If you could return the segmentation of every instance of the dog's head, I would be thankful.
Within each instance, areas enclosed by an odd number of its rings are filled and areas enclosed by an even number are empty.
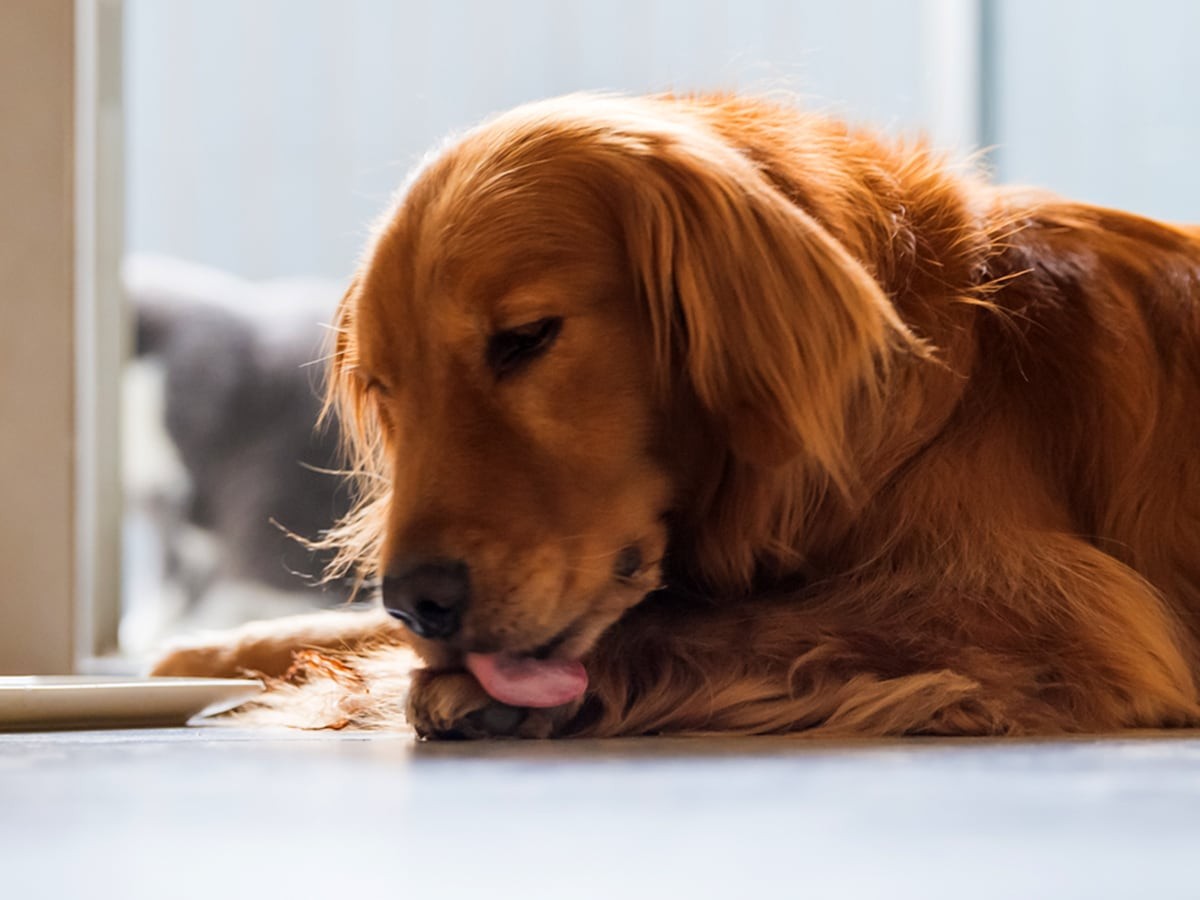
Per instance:
[[[802,458],[837,480],[847,403],[898,324],[874,280],[813,218],[783,196],[749,158],[684,109],[668,101],[573,97],[521,108],[466,135],[421,170],[380,228],[339,310],[331,386],[366,486],[361,509],[333,538],[383,578],[385,604],[426,639],[417,648],[443,662],[461,653],[578,659],[622,613],[659,585],[671,517],[688,517],[728,466],[778,467]]]

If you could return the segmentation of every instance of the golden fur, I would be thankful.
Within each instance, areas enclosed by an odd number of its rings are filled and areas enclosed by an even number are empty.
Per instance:
[[[431,553],[469,559],[475,592],[463,640],[523,653],[567,629],[559,654],[585,660],[591,683],[582,704],[527,714],[514,730],[521,735],[621,735],[668,732],[895,734],[1029,734],[1193,724],[1200,712],[1200,231],[1049,197],[989,187],[920,145],[903,145],[771,102],[733,97],[641,98],[575,96],[519,108],[464,136],[422,169],[379,229],[339,310],[330,385],[359,475],[361,507],[330,535],[346,567],[377,574],[402,554]],[[308,656],[266,704],[306,724],[396,726],[407,712],[421,734],[474,736],[501,731],[477,682],[461,670],[461,648],[413,638],[378,614],[321,619],[327,634],[283,623],[168,656],[160,672],[281,670],[295,647],[345,648],[341,656]],[[482,361],[489,334],[546,316],[562,316],[564,329],[552,349],[517,377],[498,383]],[[633,542],[647,561],[630,579],[613,579],[612,560]],[[427,667],[402,677],[412,650]]]

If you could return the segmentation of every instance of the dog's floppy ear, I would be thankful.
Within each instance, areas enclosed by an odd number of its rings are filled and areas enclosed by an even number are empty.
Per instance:
[[[351,281],[334,315],[331,344],[326,374],[327,382],[322,419],[330,425],[335,415],[348,468],[344,471],[354,482],[355,504],[352,511],[309,546],[315,549],[333,551],[334,556],[326,570],[325,581],[355,573],[355,590],[377,565],[379,543],[383,534],[381,522],[387,501],[388,481],[377,476],[384,468],[383,448],[377,419],[371,414],[367,387],[358,371],[359,354],[355,331],[363,280],[361,270]]]
[[[326,387],[322,415],[323,419],[336,409],[344,418],[357,419],[361,417],[365,393],[355,373],[357,366],[357,351],[354,335],[355,320],[361,274],[355,273],[336,309],[331,326],[330,350],[327,356]]]
[[[841,482],[845,418],[852,393],[875,375],[876,362],[889,342],[906,331],[873,277],[812,217],[783,196],[746,157],[711,134],[683,130],[644,144],[637,156],[638,173],[627,173],[623,222],[634,273],[648,306],[663,371],[685,373],[700,402],[727,431],[732,453],[750,464],[775,466],[805,453]]]

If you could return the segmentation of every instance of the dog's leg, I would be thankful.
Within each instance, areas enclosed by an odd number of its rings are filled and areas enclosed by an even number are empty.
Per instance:
[[[305,649],[340,651],[354,651],[376,642],[403,642],[405,630],[379,607],[367,610],[341,610],[320,612],[250,623],[230,631],[184,639],[168,649],[152,666],[150,674],[174,676],[236,677],[248,671],[272,676],[282,676],[291,665],[295,651]]]
[[[1194,724],[1200,721],[1197,688],[1184,650],[1186,637],[1152,587],[1125,566],[1090,545],[1067,536],[1045,535],[1006,565],[985,566],[989,583],[976,582],[950,567],[939,583],[922,583],[898,570],[824,588],[819,596],[700,609],[650,604],[636,610],[606,635],[589,660],[590,687],[586,704],[564,733],[597,736],[675,732],[773,733],[805,730],[848,735],[947,734],[959,735],[1048,733]]]
[[[829,735],[874,736],[909,734],[988,734],[1061,730],[1050,707],[1026,696],[1014,683],[1024,678],[1034,682],[1037,675],[977,650],[953,665],[926,662],[927,649],[907,645],[908,638],[885,627],[853,626],[830,614],[799,612],[783,603],[756,602],[732,608],[684,612],[641,611],[606,637],[589,662],[590,690],[584,707],[562,733],[598,737],[667,733],[767,734],[805,731]],[[983,669],[1014,686],[979,678]]]
[[[1012,699],[990,691],[967,675],[948,668],[923,668],[914,660],[900,660],[883,631],[838,629],[820,616],[800,614],[783,603],[756,602],[725,609],[680,610],[651,601],[615,626],[587,658],[590,686],[583,704],[552,710],[514,709],[492,701],[471,674],[458,670],[423,669],[414,673],[406,716],[419,735],[430,738],[536,737],[567,736],[611,737],[663,733],[712,733],[757,734],[814,730],[860,736],[921,732],[966,734],[1054,730],[1052,710],[1025,710],[1020,729],[1011,715]]]

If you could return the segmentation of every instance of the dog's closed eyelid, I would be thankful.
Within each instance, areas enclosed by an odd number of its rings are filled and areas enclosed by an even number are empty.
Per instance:
[[[486,361],[499,380],[514,373],[550,348],[563,329],[563,318],[556,316],[549,316],[496,332],[489,338],[486,350]]]

